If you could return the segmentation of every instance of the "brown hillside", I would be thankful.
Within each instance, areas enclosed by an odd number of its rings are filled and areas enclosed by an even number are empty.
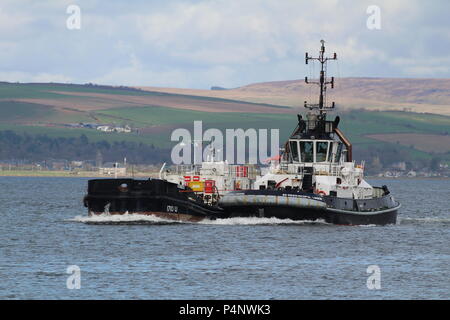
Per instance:
[[[378,110],[403,110],[450,115],[450,79],[411,79],[389,78],[344,78],[336,80],[336,88],[329,91],[329,100],[336,101],[340,108],[347,109],[364,108]],[[306,99],[312,102],[316,100],[317,90],[316,86],[304,84],[304,80],[291,80],[251,84],[246,86],[227,90],[203,90],[148,87],[140,87],[141,89],[154,91],[183,94],[224,98],[260,103],[265,103],[301,107]]]

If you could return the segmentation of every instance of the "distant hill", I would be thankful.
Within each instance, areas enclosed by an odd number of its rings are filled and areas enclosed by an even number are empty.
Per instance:
[[[52,83],[42,84],[3,83],[0,86],[0,102],[11,101],[30,103],[50,106],[62,111],[87,112],[109,108],[132,106],[159,106],[180,109],[213,112],[243,112],[287,113],[290,107],[265,103],[258,103],[218,97],[210,97],[194,95],[159,92],[135,88],[93,85],[61,84]]]
[[[178,127],[192,130],[194,120],[203,120],[204,131],[208,128],[226,129],[231,128],[279,129],[281,142],[287,138],[297,124],[295,113],[304,112],[303,100],[314,102],[317,94],[315,86],[306,86],[302,80],[287,81],[259,83],[227,90],[206,90],[142,87],[134,88],[109,86],[45,83],[34,84],[0,83],[0,136],[4,137],[0,145],[0,154],[3,158],[17,156],[30,159],[39,154],[43,157],[48,154],[65,154],[74,158],[95,159],[97,150],[109,156],[109,161],[114,161],[114,155],[119,158],[128,153],[133,155],[135,161],[162,159],[175,143],[170,140],[171,132]],[[439,158],[450,162],[450,80],[345,78],[337,81],[330,100],[336,100],[342,120],[340,126],[353,143],[356,158],[370,160],[379,156],[383,164],[399,161]],[[132,126],[133,133],[108,133],[95,130],[95,125]],[[147,154],[160,151],[160,158],[140,157],[139,150],[146,150]],[[14,148],[20,138],[27,142],[25,149]],[[37,152],[40,144],[42,153]]]
[[[450,115],[450,79],[413,79],[391,78],[338,78],[334,89],[328,89],[329,99],[335,101],[341,110],[365,108],[371,110],[394,110],[432,113]],[[304,100],[313,101],[317,98],[317,90],[315,86],[306,84],[303,80],[277,81],[252,84],[233,89],[223,90],[204,90],[146,87],[138,87],[141,89],[161,92],[233,99],[258,103],[267,103],[302,108]]]

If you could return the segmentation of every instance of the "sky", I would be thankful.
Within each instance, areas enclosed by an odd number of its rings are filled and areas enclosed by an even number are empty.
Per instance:
[[[156,1],[142,0],[125,1],[113,0],[0,0],[0,81],[84,83],[209,89],[212,85],[232,88],[256,82],[302,79],[309,72],[304,60],[306,50],[311,56],[318,53],[321,39],[325,39],[328,53],[338,52],[338,62],[330,65],[329,74],[338,77],[450,78],[450,0],[323,0],[319,1],[287,0],[205,0],[201,1],[175,0]],[[74,11],[68,10],[74,5],[79,8],[80,16],[74,16]]]

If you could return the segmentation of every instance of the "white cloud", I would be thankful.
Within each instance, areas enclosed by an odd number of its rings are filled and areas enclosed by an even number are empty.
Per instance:
[[[67,83],[72,83],[73,79],[69,77],[62,74],[38,73],[33,73],[18,71],[11,71],[9,72],[0,72],[0,81],[15,82],[44,82]]]
[[[32,81],[36,79],[58,79],[83,83],[91,81],[105,83],[131,85],[166,85],[182,87],[237,86],[250,82],[302,78],[304,72],[301,68],[305,51],[317,55],[320,39],[326,39],[329,53],[337,52],[344,69],[342,76],[405,76],[450,77],[450,70],[442,64],[450,53],[450,21],[442,15],[450,9],[450,3],[444,1],[428,3],[416,0],[377,0],[376,4],[381,8],[382,30],[371,31],[366,28],[367,6],[372,5],[372,1],[332,0],[325,1],[275,0],[148,1],[136,0],[131,3],[101,0],[89,1],[77,1],[82,13],[81,31],[70,31],[65,28],[66,7],[74,1],[24,1],[2,0],[0,7],[0,75],[10,81]],[[424,63],[431,50],[433,63]]]
[[[106,83],[116,85],[121,85],[125,84],[139,86],[181,87],[188,88],[195,82],[199,83],[207,79],[213,83],[219,83],[223,85],[232,85],[235,72],[232,68],[224,66],[216,66],[208,68],[202,68],[191,74],[174,68],[165,68],[161,70],[155,70],[147,67],[132,53],[129,58],[129,64],[121,68],[113,68],[104,74],[98,77],[89,80],[89,82],[98,83]]]
[[[445,57],[441,58],[430,58],[426,59],[414,58],[397,58],[392,60],[391,64],[395,66],[400,66],[407,76],[420,77],[434,77],[443,75],[447,75],[450,71],[450,57]]]

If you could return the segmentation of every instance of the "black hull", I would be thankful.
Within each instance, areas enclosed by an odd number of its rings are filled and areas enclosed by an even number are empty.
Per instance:
[[[172,220],[196,222],[205,219],[213,219],[217,217],[221,217],[224,213],[221,208],[204,204],[192,191],[181,189],[175,184],[165,181],[157,179],[142,180],[126,179],[99,179],[95,180],[90,180],[88,184],[88,193],[84,199],[84,204],[88,209],[90,215],[99,214],[124,214],[128,213],[150,215]]]
[[[341,212],[335,212],[325,209],[310,209],[306,208],[302,209],[283,206],[269,207],[271,206],[259,206],[254,208],[247,206],[246,207],[238,206],[226,208],[226,211],[230,213],[228,217],[259,217],[283,219],[289,219],[295,221],[323,221],[327,223],[339,225],[381,225],[396,224],[398,211],[397,209],[390,210],[386,212],[373,213],[369,214],[364,214]]]
[[[274,190],[250,190],[238,192],[233,192],[225,196],[225,199],[233,199],[216,205],[207,205],[191,191],[182,189],[175,184],[159,179],[142,180],[124,179],[100,179],[89,181],[88,194],[83,201],[90,214],[122,214],[129,213],[151,215],[167,219],[182,221],[195,222],[207,219],[242,217],[259,217],[311,221],[324,221],[328,223],[342,225],[383,225],[396,223],[399,205],[388,195],[381,198],[365,200],[361,203],[357,200],[326,197],[305,193]],[[277,200],[275,205],[267,203],[267,196]],[[263,203],[257,203],[261,197],[266,197]],[[358,211],[363,205],[367,207],[365,211]],[[239,201],[234,201],[233,196],[241,197]]]
[[[219,205],[228,213],[230,217],[262,217],[297,220],[324,221],[328,223],[342,225],[380,225],[395,224],[397,220],[397,216],[400,205],[388,192],[382,197],[362,200],[348,199],[329,196],[322,196],[314,194],[296,191],[276,190],[246,190],[244,191],[234,191],[226,195]]]

